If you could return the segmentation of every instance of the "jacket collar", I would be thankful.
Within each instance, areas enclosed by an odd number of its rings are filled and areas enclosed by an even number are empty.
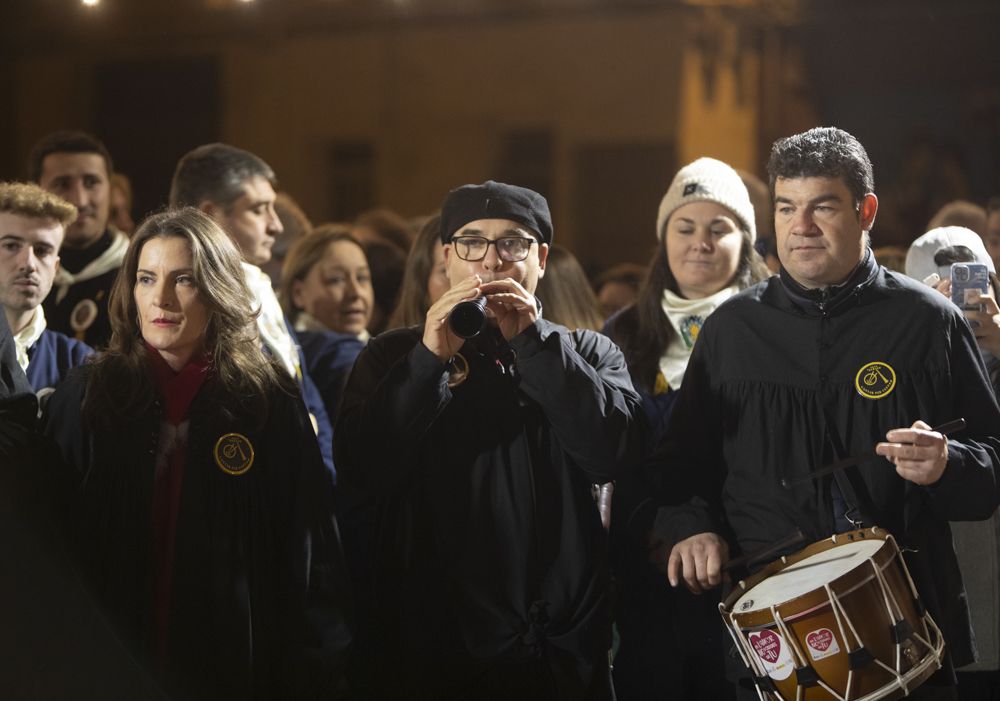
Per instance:
[[[867,248],[862,259],[844,283],[823,288],[811,289],[805,288],[798,283],[782,268],[779,274],[781,285],[793,303],[809,314],[820,315],[834,312],[850,300],[857,300],[876,279],[879,268],[870,248]]]

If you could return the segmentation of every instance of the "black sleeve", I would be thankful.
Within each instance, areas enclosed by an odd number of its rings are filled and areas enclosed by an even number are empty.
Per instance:
[[[709,372],[711,367],[711,325],[706,324],[694,348],[667,427],[656,451],[643,462],[642,476],[650,488],[650,496],[628,514],[626,527],[632,536],[643,539],[650,530],[659,538],[671,544],[701,532],[724,533],[724,520],[721,497],[726,471],[722,450],[723,440],[722,430],[723,422],[713,395]]]
[[[926,489],[931,508],[938,518],[954,521],[989,519],[1000,503],[1000,411],[973,333],[964,317],[955,314],[950,335],[951,342],[950,355],[952,393],[954,405],[949,418],[964,418],[968,424],[966,430],[948,439],[948,464],[940,480]]]
[[[309,366],[310,375],[322,399],[331,422],[335,419],[348,377],[356,359],[363,349],[365,345],[355,337],[345,336],[341,338],[332,339],[320,348],[303,347]]]
[[[30,433],[34,428],[37,409],[37,400],[25,375],[17,361],[15,343],[5,315],[4,308],[0,304],[0,457],[6,452],[19,449],[28,442]]]
[[[68,522],[72,522],[71,506],[90,465],[90,437],[85,429],[82,407],[87,379],[87,366],[72,370],[46,402],[41,420],[41,430],[47,438],[46,447],[49,452],[45,461],[55,491],[54,496],[64,507],[64,516]]]
[[[566,328],[539,321],[511,340],[510,346],[516,351],[521,390],[541,407],[554,432],[575,464],[587,473],[592,482],[603,483],[614,479],[622,468],[635,464],[641,452],[642,442],[641,400],[633,388],[622,353],[607,337],[590,331],[569,332]]]
[[[409,329],[380,337],[370,342],[357,359],[345,389],[334,434],[334,453],[340,476],[344,482],[369,494],[381,493],[400,484],[416,468],[415,449],[426,432],[447,405],[453,395],[447,385],[447,367],[420,342],[418,332]]]

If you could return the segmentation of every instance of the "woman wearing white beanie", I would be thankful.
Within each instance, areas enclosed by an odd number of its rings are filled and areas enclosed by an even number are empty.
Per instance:
[[[745,184],[729,165],[711,158],[701,158],[680,169],[661,202],[655,226],[659,244],[636,303],[610,319],[604,330],[623,350],[635,388],[641,393],[648,427],[647,456],[657,444],[683,378],[691,351],[705,318],[729,297],[770,275],[753,246],[756,236],[754,212]],[[613,670],[618,701],[653,698],[732,698],[733,688],[723,673],[725,634],[717,609],[718,592],[693,596],[684,589],[671,590],[665,576],[653,566],[658,545],[651,541],[653,510],[645,500],[648,490],[637,471],[616,483],[612,523],[613,557],[618,591],[616,617],[620,643]]]

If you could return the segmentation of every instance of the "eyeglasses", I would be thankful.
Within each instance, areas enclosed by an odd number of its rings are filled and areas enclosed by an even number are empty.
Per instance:
[[[493,240],[478,236],[463,236],[461,237],[453,238],[451,242],[456,254],[460,259],[473,262],[482,261],[486,256],[490,245],[494,245],[500,259],[507,262],[520,262],[526,258],[533,243],[537,242],[533,239],[519,236],[503,237]]]

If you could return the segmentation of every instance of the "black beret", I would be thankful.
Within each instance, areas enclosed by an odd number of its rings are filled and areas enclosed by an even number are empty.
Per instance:
[[[540,239],[541,243],[551,244],[553,236],[551,217],[546,198],[530,189],[492,181],[477,185],[465,185],[451,191],[443,203],[441,215],[441,237],[443,243],[448,243],[456,232],[470,222],[485,219],[504,219],[517,222],[531,229]]]

